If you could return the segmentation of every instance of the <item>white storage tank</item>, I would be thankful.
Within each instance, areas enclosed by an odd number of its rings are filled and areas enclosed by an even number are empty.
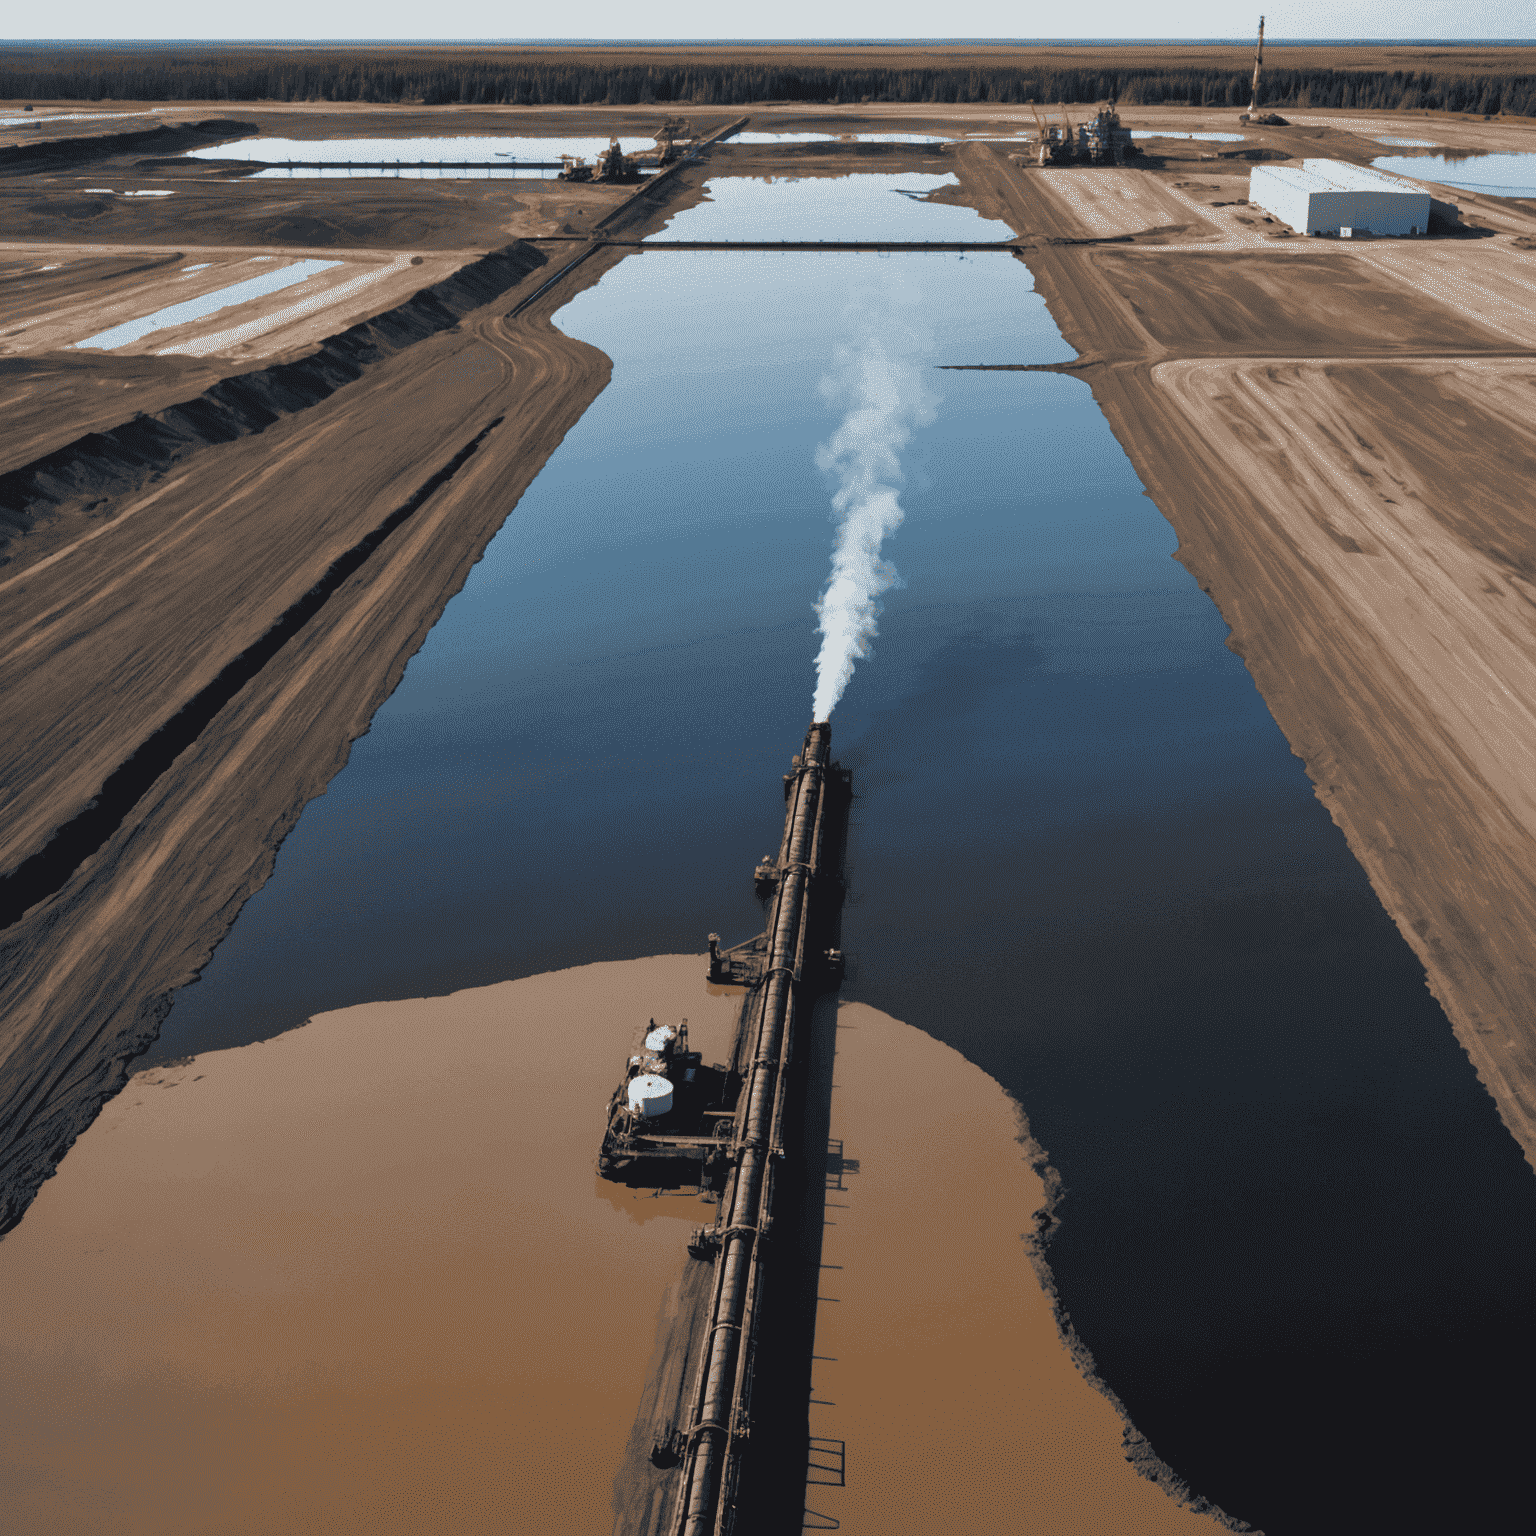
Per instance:
[[[644,1038],[644,1050],[663,1056],[678,1036],[677,1028],[672,1025],[663,1025],[649,1031]]]
[[[673,1107],[673,1084],[665,1077],[650,1073],[643,1073],[630,1079],[627,1091],[629,1108],[646,1118],[654,1118],[668,1113]]]
[[[1356,234],[1406,236],[1428,233],[1431,197],[1428,191],[1404,178],[1330,159],[1306,159],[1301,166],[1257,165],[1250,175],[1249,201],[1286,223],[1299,234],[1336,236],[1342,228]]]

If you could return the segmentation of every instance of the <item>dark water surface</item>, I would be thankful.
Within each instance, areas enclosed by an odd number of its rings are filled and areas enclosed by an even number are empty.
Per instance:
[[[1066,1188],[1049,1256],[1072,1321],[1152,1444],[1196,1490],[1271,1533],[1496,1528],[1524,1509],[1524,1425],[1503,1405],[1536,1360],[1536,1186],[1390,922],[1239,663],[1083,383],[1055,375],[932,371],[939,416],[908,448],[907,523],[886,547],[905,578],[833,721],[836,753],[856,771],[846,992],[959,1048],[1016,1095]],[[839,342],[861,323],[926,332],[930,362],[1045,362],[1070,356],[1020,264],[1006,257],[653,254],[628,259],[560,313],[559,324],[614,358],[613,380],[530,488],[325,796],[312,804],[200,983],[180,996],[155,1054],[168,1058],[265,1037],[341,1004],[449,991],[596,960],[701,949],[711,928],[733,943],[761,926],[749,872],[781,831],[778,781],[810,718],[815,597],[827,575],[829,489],[812,456],[837,423],[815,387]],[[887,178],[849,178],[845,237],[864,234],[859,210],[898,196]],[[688,234],[741,235],[736,199],[692,210]],[[752,185],[794,224],[799,182]],[[937,211],[900,197],[902,227]]]

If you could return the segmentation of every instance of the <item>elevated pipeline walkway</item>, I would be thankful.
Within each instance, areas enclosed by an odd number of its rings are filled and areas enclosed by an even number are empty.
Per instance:
[[[792,1063],[797,1029],[808,1021],[815,998],[839,985],[843,958],[835,946],[842,898],[841,841],[851,776],[830,760],[830,725],[814,722],[785,782],[786,819],[778,857],[757,869],[757,886],[773,891],[768,926],[761,938],[722,952],[711,935],[710,980],[747,983],[753,989],[744,1003],[739,1056],[743,1079],[731,1141],[733,1161],[712,1226],[697,1230],[689,1250],[716,1266],[698,1365],[675,1452],[680,1459],[676,1491],[663,1528],[671,1536],[729,1536],[736,1526],[744,1453],[752,1427],[753,1380],[756,1372],[769,1235],[774,1223],[775,1188],[786,1153],[786,1120],[794,1120]]]

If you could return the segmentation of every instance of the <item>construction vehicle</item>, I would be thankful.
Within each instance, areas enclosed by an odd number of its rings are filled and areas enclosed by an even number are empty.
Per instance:
[[[624,153],[617,137],[611,137],[608,149],[596,157],[595,164],[590,166],[577,156],[562,156],[562,169],[558,174],[559,180],[580,182],[595,181],[608,183],[637,181],[641,174],[637,159]]]
[[[674,141],[678,139],[692,139],[693,133],[687,122],[682,117],[668,117],[656,135],[658,165],[666,166],[676,159],[678,153]]]
[[[1042,118],[1034,103],[1029,102],[1038,132],[1037,161],[1042,166],[1069,163],[1076,158],[1076,146],[1070,128],[1065,129]]]

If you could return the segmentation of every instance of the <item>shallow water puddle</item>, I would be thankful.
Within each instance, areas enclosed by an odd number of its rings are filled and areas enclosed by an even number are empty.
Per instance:
[[[320,273],[342,265],[341,261],[305,259],[164,308],[143,317],[128,321],[73,344],[75,348],[114,349],[132,344],[153,332],[203,319],[223,309],[271,294],[303,282]]]
[[[276,137],[249,139],[189,151],[187,158],[276,162],[256,177],[330,177],[388,175],[411,179],[466,179],[478,177],[553,176],[549,165],[567,155],[591,161],[610,147],[608,137],[532,137],[465,135],[410,138],[364,138],[301,140]],[[621,137],[619,141],[625,154],[655,151],[655,140],[643,137]],[[378,170],[353,167],[286,166],[287,161],[377,162]],[[473,169],[442,169],[408,164],[427,161],[484,162]]]

